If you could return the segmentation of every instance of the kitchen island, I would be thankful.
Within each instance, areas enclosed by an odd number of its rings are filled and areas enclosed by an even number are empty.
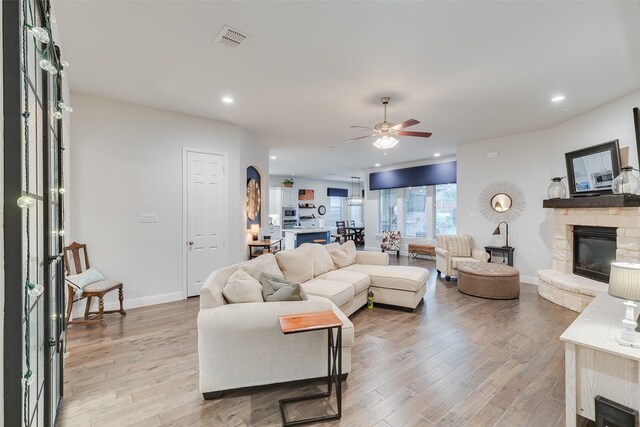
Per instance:
[[[283,230],[285,243],[285,250],[292,250],[304,243],[312,243],[316,240],[324,240],[328,243],[330,243],[330,238],[331,230],[326,228],[296,228],[294,229],[287,229]]]

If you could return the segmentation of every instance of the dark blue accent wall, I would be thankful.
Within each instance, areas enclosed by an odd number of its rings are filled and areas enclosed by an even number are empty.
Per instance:
[[[348,191],[347,189],[337,188],[327,188],[327,196],[332,197],[348,197]]]
[[[398,188],[435,185],[453,183],[457,183],[457,161],[439,163],[421,166],[393,170],[369,173],[369,184],[370,190],[376,190]]]
[[[262,186],[260,174],[256,168],[250,165],[247,169],[247,177],[245,187],[245,197],[246,195],[246,187],[251,179],[255,179],[259,186],[261,195],[260,200],[260,208],[256,217],[253,221],[247,215],[247,229],[249,229],[252,224],[256,224],[261,225],[262,207],[261,203],[262,197],[262,193],[264,190]],[[268,191],[268,188],[265,190]]]

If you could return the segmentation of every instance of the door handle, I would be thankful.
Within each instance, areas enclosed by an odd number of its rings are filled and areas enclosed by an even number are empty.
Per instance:
[[[191,246],[195,243],[192,241],[188,241],[188,245]]]

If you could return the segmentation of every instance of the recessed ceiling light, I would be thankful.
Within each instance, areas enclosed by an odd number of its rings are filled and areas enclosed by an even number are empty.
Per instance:
[[[226,96],[222,98],[222,101],[225,103],[229,104],[234,102],[233,98],[229,97],[230,96]]]
[[[374,165],[375,167],[379,167],[382,165],[379,163],[375,163]]]
[[[552,96],[551,101],[555,103],[563,101],[566,98],[565,95],[557,95],[553,97]]]
[[[442,155],[439,153],[434,153],[434,157],[439,157]]]
[[[275,160],[278,158],[274,155],[273,155],[271,156],[270,157],[271,160]]]

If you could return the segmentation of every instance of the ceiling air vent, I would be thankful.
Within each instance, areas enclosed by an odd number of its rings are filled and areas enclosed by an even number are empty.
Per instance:
[[[246,42],[249,38],[249,36],[227,26],[224,26],[218,35],[216,36],[215,41],[220,44],[231,48],[238,49],[242,47]]]

